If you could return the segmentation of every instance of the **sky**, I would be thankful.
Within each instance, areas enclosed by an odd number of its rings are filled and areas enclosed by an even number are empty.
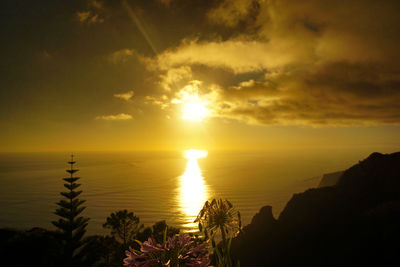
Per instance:
[[[30,1],[14,0],[3,0],[0,5],[0,152],[63,151],[175,150],[194,148],[222,150],[263,149],[364,149],[376,151],[400,150],[400,30],[399,1],[275,0],[57,0]]]

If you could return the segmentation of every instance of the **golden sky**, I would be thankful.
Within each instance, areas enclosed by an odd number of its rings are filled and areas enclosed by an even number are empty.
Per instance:
[[[400,28],[400,1],[266,0],[116,0],[23,1],[5,1],[0,12],[1,55],[0,70],[0,151],[157,150],[178,150],[191,148],[212,149],[243,149],[368,148],[372,150],[400,149],[400,52]]]

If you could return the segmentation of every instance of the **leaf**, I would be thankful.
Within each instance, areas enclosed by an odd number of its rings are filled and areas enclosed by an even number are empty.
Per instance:
[[[230,237],[228,241],[227,248],[227,253],[229,254],[231,249],[232,237]]]
[[[166,226],[164,231],[163,238],[163,244],[166,244],[167,236],[167,234],[168,226]]]
[[[216,246],[215,245],[214,250],[217,255],[219,263],[222,263],[223,262],[223,258],[221,252],[220,252],[218,247]]]
[[[202,210],[201,208],[200,214],[199,212],[198,219],[199,219],[203,217],[205,212],[205,211],[204,207]]]

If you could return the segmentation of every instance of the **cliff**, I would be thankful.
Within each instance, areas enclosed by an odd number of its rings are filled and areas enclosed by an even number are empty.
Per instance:
[[[345,172],[341,171],[337,171],[339,172],[327,173],[329,174],[324,174],[318,186],[319,187],[333,186],[336,185],[343,174]]]
[[[398,261],[397,252],[400,248],[399,242],[400,232],[398,225],[400,225],[400,153],[386,154],[373,153],[367,158],[343,172],[335,186],[311,189],[299,194],[295,194],[287,204],[277,220],[273,218],[268,206],[261,209],[262,216],[256,215],[250,225],[246,226],[242,234],[235,239],[232,244],[232,252],[240,261],[242,266],[345,266],[349,265],[358,266],[389,266]]]

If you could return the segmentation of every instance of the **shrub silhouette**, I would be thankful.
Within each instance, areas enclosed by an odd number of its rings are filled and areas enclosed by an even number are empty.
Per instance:
[[[144,227],[142,223],[141,225],[139,217],[135,216],[133,212],[129,212],[125,209],[126,210],[121,210],[110,214],[110,216],[106,218],[106,223],[104,223],[102,227],[111,229],[111,234],[115,237],[121,240],[124,246],[125,247],[134,240],[142,228]]]

